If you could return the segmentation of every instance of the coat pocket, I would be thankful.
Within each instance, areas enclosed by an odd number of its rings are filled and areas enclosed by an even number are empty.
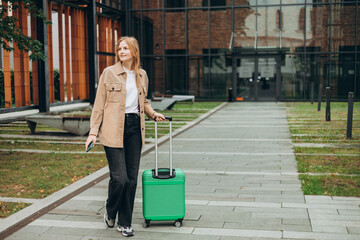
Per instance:
[[[107,101],[110,102],[119,102],[121,98],[121,96],[122,84],[118,83],[106,83]]]

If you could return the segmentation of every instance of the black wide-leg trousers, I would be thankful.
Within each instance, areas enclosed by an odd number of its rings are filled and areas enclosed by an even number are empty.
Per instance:
[[[123,141],[124,143],[124,148],[115,148],[104,146],[110,172],[110,177],[108,189],[108,198],[106,204],[106,208],[109,219],[116,219],[116,214],[118,217],[118,226],[131,226],[137,182],[141,153],[142,144],[140,124],[140,117],[136,114],[125,114],[124,137]]]

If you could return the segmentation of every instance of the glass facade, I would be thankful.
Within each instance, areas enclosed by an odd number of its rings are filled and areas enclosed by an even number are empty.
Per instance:
[[[355,92],[356,99],[359,99],[360,83],[360,1],[342,0],[199,0],[128,0],[130,19],[127,35],[133,35],[140,41],[142,63],[149,76],[149,96],[156,94],[185,94],[195,95],[198,100],[228,100],[228,88],[233,88],[235,98],[246,100],[281,100],[285,101],[318,99],[319,94],[325,97],[325,87],[330,86],[332,99],[343,100],[347,99],[348,92]]]

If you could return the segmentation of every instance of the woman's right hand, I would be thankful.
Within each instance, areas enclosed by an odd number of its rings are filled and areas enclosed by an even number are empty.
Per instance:
[[[93,142],[93,147],[95,146],[97,137],[94,135],[89,135],[86,141],[85,146],[85,150],[86,150],[91,142]]]

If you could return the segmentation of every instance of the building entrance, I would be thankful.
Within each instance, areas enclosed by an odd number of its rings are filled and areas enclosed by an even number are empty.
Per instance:
[[[253,101],[271,101],[278,100],[280,95],[280,75],[280,56],[241,56],[239,57],[235,57],[236,66],[233,66],[234,74],[233,84],[234,94],[236,100]]]

